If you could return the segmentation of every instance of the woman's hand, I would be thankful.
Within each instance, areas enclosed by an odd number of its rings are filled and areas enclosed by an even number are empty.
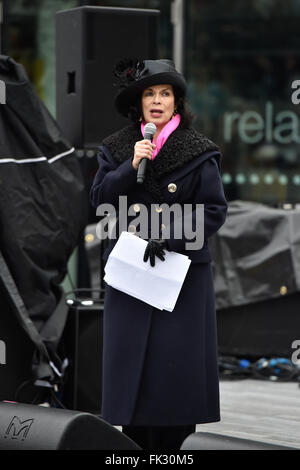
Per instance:
[[[165,259],[165,253],[164,249],[169,251],[168,245],[165,239],[150,239],[146,247],[144,254],[143,261],[146,262],[150,259],[150,264],[153,268],[155,265],[155,256],[156,256],[162,261],[166,260]]]
[[[149,140],[142,140],[137,142],[136,143],[134,147],[134,157],[132,163],[133,168],[137,171],[140,163],[141,159],[146,158],[152,160],[152,154],[154,150],[157,146]]]

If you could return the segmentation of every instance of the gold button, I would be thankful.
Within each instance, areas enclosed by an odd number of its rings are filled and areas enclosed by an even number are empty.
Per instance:
[[[168,186],[168,191],[172,193],[176,192],[177,188],[176,184],[174,183],[170,183]]]
[[[90,233],[89,233],[85,235],[85,240],[88,244],[89,243],[94,241],[94,235]]]
[[[139,212],[140,212],[140,208],[139,204],[134,204],[133,208],[136,213]]]
[[[129,224],[128,231],[128,232],[135,233],[136,231],[136,226],[132,224],[130,226]]]
[[[283,286],[280,287],[280,293],[281,295],[285,295],[287,292],[287,287],[283,285]]]
[[[161,230],[164,230],[166,228],[165,224],[161,224]]]
[[[157,213],[161,213],[162,212],[162,208],[158,206],[157,205],[155,209]]]

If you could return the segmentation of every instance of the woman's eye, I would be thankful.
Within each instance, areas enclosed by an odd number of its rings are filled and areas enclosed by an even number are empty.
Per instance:
[[[144,96],[152,96],[153,94],[153,92],[149,91],[147,92],[145,92]],[[167,90],[166,92],[162,92],[162,95],[165,96],[169,96],[170,94]]]

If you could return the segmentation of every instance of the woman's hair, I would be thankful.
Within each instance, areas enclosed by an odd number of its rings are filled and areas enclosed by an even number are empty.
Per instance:
[[[181,115],[180,128],[187,128],[191,127],[194,117],[190,110],[187,102],[178,91],[174,86],[173,89],[175,100],[175,106],[177,113]],[[141,101],[142,94],[139,94],[138,98],[137,98],[135,103],[130,106],[129,115],[129,119],[135,123],[139,123],[142,116],[142,99]]]

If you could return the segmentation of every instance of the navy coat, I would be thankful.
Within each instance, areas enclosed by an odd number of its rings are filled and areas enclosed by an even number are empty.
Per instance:
[[[221,154],[215,145],[194,131],[179,129],[173,132],[153,162],[147,162],[147,175],[151,184],[139,186],[136,182],[137,173],[132,166],[134,142],[143,138],[139,131],[129,126],[103,142],[98,156],[99,166],[91,191],[91,201],[94,207],[107,202],[118,208],[118,195],[127,195],[129,206],[160,204],[187,203],[204,204],[204,227],[205,241],[203,247],[196,251],[186,251],[184,238],[176,240],[171,226],[171,237],[168,241],[171,250],[189,255],[192,261],[174,310],[170,312],[158,310],[109,286],[106,286],[104,316],[102,417],[113,425],[163,425],[172,426],[211,422],[220,420],[216,322],[213,277],[208,240],[224,223],[227,209],[220,173]],[[112,240],[103,258],[107,258],[116,241]],[[134,216],[128,218],[128,226],[133,225]],[[156,169],[156,173],[148,172],[149,165]]]

